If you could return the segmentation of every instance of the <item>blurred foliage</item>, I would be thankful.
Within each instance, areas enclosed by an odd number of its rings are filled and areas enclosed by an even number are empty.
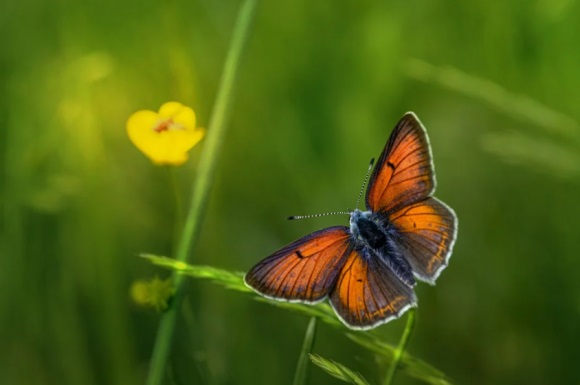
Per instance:
[[[241,272],[279,247],[312,230],[345,221],[340,216],[286,223],[284,216],[340,210],[353,205],[369,159],[378,155],[396,121],[406,110],[414,110],[426,126],[431,139],[439,183],[436,195],[456,210],[460,225],[454,256],[435,287],[418,285],[419,307],[417,324],[407,352],[432,364],[457,383],[577,383],[580,312],[580,282],[577,278],[580,218],[579,185],[580,130],[577,104],[580,87],[580,4],[567,0],[418,2],[261,2],[244,60],[229,132],[201,235],[190,259],[195,263]],[[125,120],[138,109],[153,109],[171,99],[193,106],[201,126],[206,126],[239,1],[47,2],[26,0],[0,5],[0,158],[0,384],[143,384],[158,322],[159,313],[134,305],[129,294],[133,282],[167,274],[135,255],[143,251],[171,256],[177,229],[172,188],[164,169],[156,168],[127,140]],[[168,383],[237,384],[291,383],[308,317],[272,307],[203,281],[190,280],[172,352]],[[343,337],[335,328],[320,325],[313,352],[346,364],[373,384],[384,375],[385,360]],[[204,142],[190,153],[190,161],[176,173],[185,197]],[[396,342],[404,322],[394,321],[375,331],[383,339]],[[319,370],[311,370],[310,384],[341,383]],[[417,380],[400,372],[395,382],[413,385]]]

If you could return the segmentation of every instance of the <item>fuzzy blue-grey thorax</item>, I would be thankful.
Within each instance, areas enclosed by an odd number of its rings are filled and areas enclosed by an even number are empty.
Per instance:
[[[400,246],[397,244],[398,230],[391,224],[385,216],[369,211],[363,211],[356,209],[351,213],[350,220],[350,233],[357,250],[365,258],[377,258],[384,262],[396,276],[411,288],[416,284],[413,274],[412,267],[404,256]]]

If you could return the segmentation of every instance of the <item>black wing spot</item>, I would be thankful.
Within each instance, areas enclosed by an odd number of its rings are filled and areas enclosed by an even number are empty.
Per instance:
[[[296,250],[295,253],[299,259],[301,259],[305,258],[303,254],[298,250]]]
[[[417,226],[416,227],[416,222],[413,222],[413,227],[416,228]]]
[[[387,162],[387,166],[393,170],[395,169],[395,168],[394,164],[388,161]]]
[[[357,282],[360,282],[358,283],[363,282],[363,280],[359,278],[358,280],[357,278]]]

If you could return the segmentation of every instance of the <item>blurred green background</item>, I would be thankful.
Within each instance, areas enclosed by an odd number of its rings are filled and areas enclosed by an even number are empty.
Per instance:
[[[459,233],[452,261],[435,286],[418,285],[419,319],[408,352],[438,367],[458,384],[521,383],[578,383],[577,363],[580,358],[580,235],[580,113],[580,3],[567,0],[439,2],[420,0],[380,2],[261,2],[243,61],[231,121],[200,238],[190,259],[194,262],[242,272],[276,249],[312,230],[348,220],[339,216],[287,223],[285,216],[343,210],[354,205],[369,159],[378,156],[394,124],[406,110],[415,110],[429,131],[438,176],[437,196],[455,209],[459,218]],[[125,121],[132,112],[144,108],[156,110],[164,101],[178,100],[195,108],[201,126],[207,125],[239,1],[56,1],[3,1],[0,14],[0,187],[0,384],[139,384],[144,382],[159,319],[155,310],[141,308],[130,299],[130,287],[135,281],[169,274],[136,256],[141,251],[171,256],[174,241],[176,213],[166,169],[153,166],[126,138]],[[290,384],[308,319],[205,282],[191,281],[172,351],[169,384]],[[375,384],[383,374],[372,354],[353,344],[337,331],[320,324],[314,351],[359,371]],[[203,143],[192,150],[190,162],[176,170],[184,196],[188,197]],[[399,319],[378,329],[391,341],[397,342],[405,322]],[[340,383],[313,366],[310,384]],[[399,373],[397,384],[414,384],[419,382]]]

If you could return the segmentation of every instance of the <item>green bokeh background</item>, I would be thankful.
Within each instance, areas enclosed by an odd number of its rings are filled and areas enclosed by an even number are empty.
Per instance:
[[[435,287],[418,285],[419,319],[409,347],[410,353],[434,365],[459,384],[516,384],[579,383],[580,327],[580,183],[580,4],[569,0],[442,1],[261,2],[245,54],[230,123],[200,238],[189,261],[242,272],[276,249],[306,233],[327,225],[346,223],[344,216],[287,222],[286,215],[343,210],[353,206],[370,157],[377,157],[395,123],[405,111],[414,110],[429,130],[439,182],[436,195],[456,210],[460,225],[454,256]],[[135,256],[142,251],[171,256],[175,237],[176,212],[167,170],[153,166],[128,140],[124,126],[129,114],[142,108],[156,109],[167,100],[178,100],[195,108],[201,126],[207,126],[239,1],[37,1],[3,2],[0,14],[0,198],[0,384],[141,384],[145,378],[159,319],[157,312],[139,307],[129,297],[133,281],[169,274]],[[307,319],[205,282],[190,282],[172,353],[168,384],[291,384]],[[321,324],[314,351],[352,367],[376,384],[384,373],[371,354],[346,339],[344,335]],[[189,195],[202,144],[191,151],[191,161],[175,171],[184,197]],[[379,331],[396,344],[405,322],[399,320],[381,327]],[[311,384],[340,383],[317,368],[311,368]],[[397,384],[419,383],[400,373]]]

